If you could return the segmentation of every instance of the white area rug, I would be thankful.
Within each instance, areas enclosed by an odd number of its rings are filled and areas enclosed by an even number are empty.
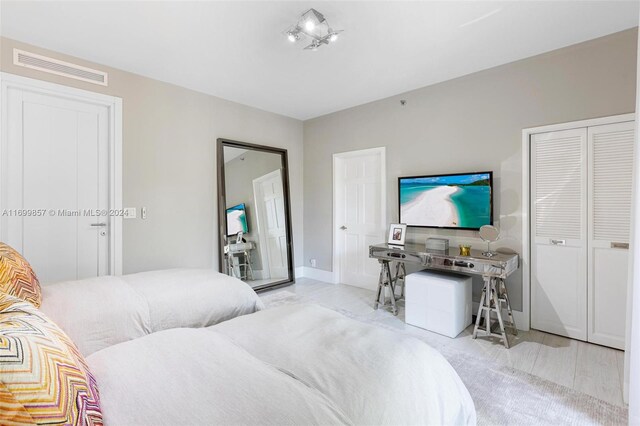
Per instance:
[[[626,425],[628,417],[627,409],[610,404],[585,394],[516,369],[493,362],[480,361],[468,354],[446,346],[438,349],[456,370],[468,389],[474,401],[479,425]],[[287,291],[277,293],[261,297],[268,308],[288,304],[303,303],[303,297]],[[317,303],[356,320],[389,329],[395,332],[406,333],[375,321],[370,318],[342,309],[336,309]]]

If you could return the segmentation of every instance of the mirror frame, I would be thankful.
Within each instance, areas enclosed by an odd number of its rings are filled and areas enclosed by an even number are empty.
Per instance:
[[[218,236],[218,250],[219,272],[225,273],[224,252],[226,228],[226,190],[224,156],[224,147],[239,148],[281,155],[282,167],[283,191],[285,195],[285,214],[287,237],[288,273],[288,278],[283,280],[262,285],[257,287],[253,287],[253,291],[258,291],[291,284],[295,283],[293,245],[290,200],[290,188],[287,150],[285,149],[243,142],[222,138],[217,138],[217,154],[216,158],[217,168],[218,222],[217,230]]]

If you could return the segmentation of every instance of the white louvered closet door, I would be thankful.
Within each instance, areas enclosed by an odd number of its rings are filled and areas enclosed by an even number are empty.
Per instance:
[[[587,264],[587,128],[531,135],[531,204],[532,208],[531,231],[532,248],[531,259],[531,320],[533,328],[552,333],[583,340],[587,339]]]
[[[633,164],[634,122],[625,122],[588,128],[588,156],[589,160],[588,175],[589,200],[588,261],[588,341],[624,350],[625,342],[626,308],[628,273],[628,249],[630,229]]]

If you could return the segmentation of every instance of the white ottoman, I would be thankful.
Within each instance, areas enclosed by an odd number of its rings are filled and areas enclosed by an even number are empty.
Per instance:
[[[417,272],[407,275],[406,279],[405,308],[405,322],[409,324],[453,338],[472,323],[472,277],[456,274],[429,270]]]

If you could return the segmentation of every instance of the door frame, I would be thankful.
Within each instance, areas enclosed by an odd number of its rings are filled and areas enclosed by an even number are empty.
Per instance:
[[[631,121],[635,121],[635,112],[617,115],[555,124],[522,129],[522,251],[521,259],[523,271],[522,273],[523,297],[523,310],[521,319],[518,319],[518,326],[522,325],[522,330],[529,330],[531,322],[531,240],[531,205],[530,201],[531,191],[531,157],[530,153],[531,147],[531,136],[538,133],[544,133],[556,131],[567,130],[584,127],[591,127],[600,125]]]
[[[340,260],[342,251],[338,243],[339,239],[338,218],[338,213],[342,207],[342,201],[337,199],[337,190],[340,180],[336,173],[339,162],[345,159],[364,155],[379,154],[381,163],[380,172],[380,180],[381,184],[380,193],[380,216],[384,225],[387,226],[387,216],[386,212],[387,202],[386,158],[386,147],[376,147],[367,149],[351,151],[333,154],[332,168],[333,188],[333,212],[332,216],[333,238],[332,280],[333,283],[340,283]],[[385,228],[381,233],[384,235]]]
[[[109,123],[109,134],[108,138],[109,150],[109,210],[122,210],[122,99],[120,98],[39,80],[16,75],[0,71],[0,159],[4,160],[8,141],[7,91],[12,88],[25,90],[41,94],[50,95],[106,107],[108,111]],[[109,262],[108,269],[110,275],[121,275],[123,270],[122,251],[123,241],[122,216],[113,214],[110,218]],[[0,164],[0,177],[4,177],[5,171],[2,160]],[[4,207],[4,199],[0,196],[0,212]],[[0,235],[4,234],[3,221],[0,221]]]
[[[265,279],[265,274],[271,279],[271,268],[269,264],[270,255],[269,250],[264,233],[264,217],[265,213],[263,205],[259,203],[258,196],[262,191],[260,185],[263,181],[271,178],[272,176],[277,174],[282,179],[282,172],[280,168],[257,178],[252,181],[254,194],[254,199],[256,219],[259,235],[260,248],[259,250],[261,255],[262,269],[262,279]]]

